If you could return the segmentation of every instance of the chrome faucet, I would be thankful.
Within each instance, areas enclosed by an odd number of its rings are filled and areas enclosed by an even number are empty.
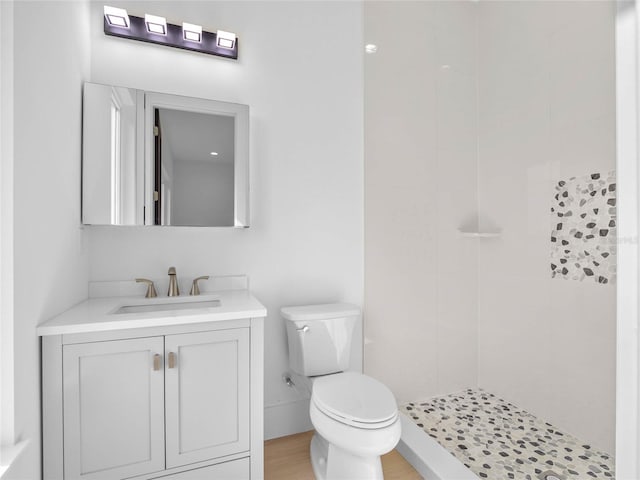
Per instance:
[[[175,296],[179,296],[180,294],[177,280],[177,276],[175,267],[169,267],[168,274],[170,278],[169,282],[168,295],[170,297]]]

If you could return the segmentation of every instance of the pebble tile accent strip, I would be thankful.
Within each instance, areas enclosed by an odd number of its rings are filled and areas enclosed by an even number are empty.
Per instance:
[[[539,480],[558,478],[562,480],[581,479],[614,479],[614,458],[605,452],[597,451],[587,444],[508,402],[480,389],[468,389],[462,392],[406,404],[400,407],[414,422],[471,470],[480,478],[498,480],[512,479],[517,480]]]
[[[562,180],[556,184],[553,204],[551,208],[552,223],[551,244],[551,277],[581,281],[588,280],[601,284],[615,283],[616,275],[616,179],[615,170],[604,174],[596,173],[582,177],[573,177],[566,181]]]

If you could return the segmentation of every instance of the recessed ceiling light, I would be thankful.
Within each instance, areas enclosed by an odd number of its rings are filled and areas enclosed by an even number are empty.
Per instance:
[[[210,152],[210,155],[213,156],[217,156],[218,154],[218,152],[215,152],[214,151]]]
[[[167,35],[167,28],[166,19],[163,17],[147,14],[145,14],[145,21],[146,27],[148,32],[161,35]]]
[[[108,6],[104,6],[104,15],[109,25],[119,27],[125,28],[129,28],[130,24],[129,17],[126,10],[124,9],[113,7]]]
[[[377,45],[373,44],[369,44],[365,45],[365,52],[369,54],[372,54],[377,52]]]

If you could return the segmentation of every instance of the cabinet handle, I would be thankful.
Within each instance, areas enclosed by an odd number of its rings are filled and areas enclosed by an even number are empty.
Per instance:
[[[153,358],[153,367],[154,371],[156,371],[160,370],[161,366],[161,355],[159,354],[155,354]]]
[[[176,364],[176,354],[173,352],[169,352],[168,357],[168,368],[170,369],[175,368]]]

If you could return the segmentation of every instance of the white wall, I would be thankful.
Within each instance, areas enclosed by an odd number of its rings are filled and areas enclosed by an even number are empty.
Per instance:
[[[16,2],[14,14],[14,179],[14,324],[15,346],[15,431],[18,439],[31,439],[28,448],[8,474],[8,478],[33,480],[40,477],[40,405],[39,340],[35,332],[35,326],[87,297],[88,259],[84,232],[79,225],[80,202],[81,85],[88,72],[87,26],[88,10],[86,4],[75,2]]]
[[[603,173],[615,169],[615,111],[614,2],[479,2],[479,167],[478,192],[480,212],[491,218],[504,230],[501,238],[484,242],[480,248],[479,277],[479,384],[589,442],[614,453],[616,286],[550,278],[551,203],[557,181],[598,172]]]
[[[477,382],[477,240],[462,237],[457,229],[472,229],[476,220],[476,82],[476,4],[472,2],[365,2],[365,42],[378,45],[378,52],[365,58],[365,336],[371,343],[365,346],[365,372],[388,384],[399,401],[408,401],[475,386]]]
[[[265,337],[265,397],[267,437],[308,429],[308,404],[302,395],[285,386],[280,376],[287,370],[286,334],[279,313],[280,306],[340,300],[363,304],[363,242],[362,7],[354,2],[117,2],[112,5],[127,8],[130,14],[156,13],[177,24],[183,21],[202,24],[205,30],[225,29],[239,34],[240,57],[237,62],[185,51],[105,36],[102,30],[102,4],[91,5],[91,81],[247,104],[251,110],[251,228],[90,228],[91,280],[127,279],[139,276],[162,277],[170,266],[176,266],[179,278],[190,278],[202,274],[249,274],[253,292],[268,308]]]

